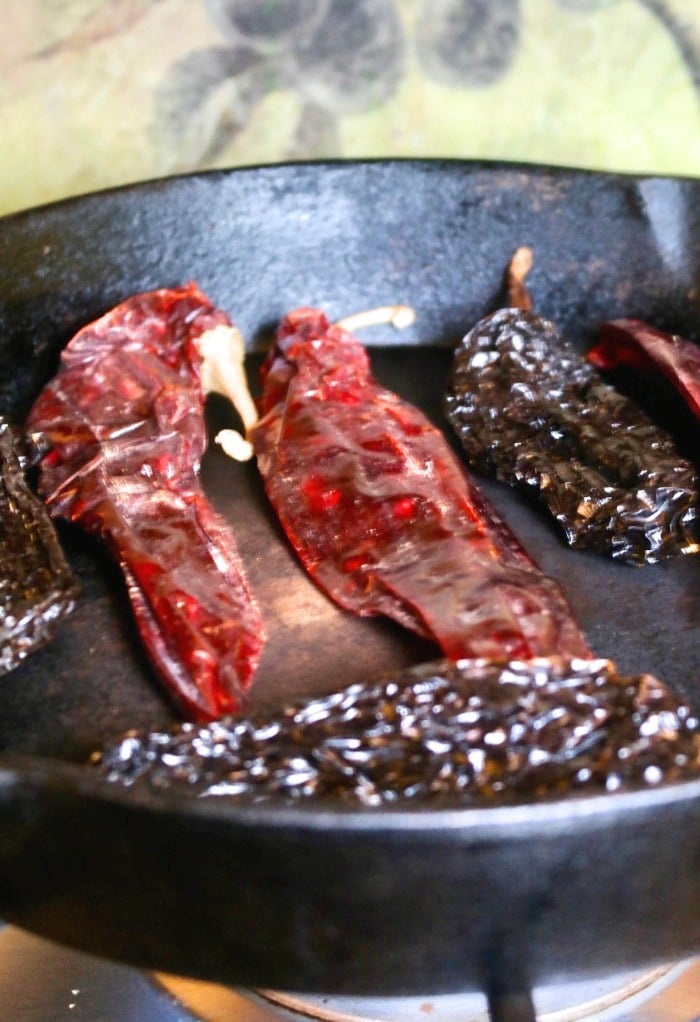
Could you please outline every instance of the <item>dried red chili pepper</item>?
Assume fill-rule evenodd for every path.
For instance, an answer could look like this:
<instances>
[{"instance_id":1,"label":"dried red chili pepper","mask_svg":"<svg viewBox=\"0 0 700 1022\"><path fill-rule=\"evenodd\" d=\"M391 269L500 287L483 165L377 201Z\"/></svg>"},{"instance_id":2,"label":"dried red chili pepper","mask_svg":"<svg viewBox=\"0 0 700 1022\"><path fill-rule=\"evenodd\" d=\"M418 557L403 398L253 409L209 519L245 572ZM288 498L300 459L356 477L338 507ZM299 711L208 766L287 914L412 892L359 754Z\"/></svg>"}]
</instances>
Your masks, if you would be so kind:
<instances>
[{"instance_id":1,"label":"dried red chili pepper","mask_svg":"<svg viewBox=\"0 0 700 1022\"><path fill-rule=\"evenodd\" d=\"M601 340L586 353L590 364L607 371L624 365L645 370L657 370L671 382L683 397L693 413L700 419L700 346L679 336L664 332L636 319L620 319L605 323L601 328Z\"/></svg>"},{"instance_id":2,"label":"dried red chili pepper","mask_svg":"<svg viewBox=\"0 0 700 1022\"><path fill-rule=\"evenodd\" d=\"M211 719L236 709L256 667L264 637L263 623L249 589L232 532L210 507L201 490L198 465L206 446L201 345L230 326L229 320L192 284L185 287L134 296L79 332L63 352L59 372L38 397L27 420L28 435L41 460L38 486L53 516L66 518L103 538L122 569L140 634L154 666L183 712L197 719Z\"/></svg>"},{"instance_id":3,"label":"dried red chili pepper","mask_svg":"<svg viewBox=\"0 0 700 1022\"><path fill-rule=\"evenodd\" d=\"M367 352L355 338L314 309L300 309L285 317L263 369L262 418L250 433L267 492L283 526L311 577L341 606L360 615L384 614L439 643L448 658L527 658L552 654L588 657L588 648L556 583L543 575L461 468L444 437L421 412L381 386L372 378Z\"/></svg>"},{"instance_id":4,"label":"dried red chili pepper","mask_svg":"<svg viewBox=\"0 0 700 1022\"><path fill-rule=\"evenodd\" d=\"M641 564L700 550L694 534L699 487L693 466L680 455L670 435L650 420L632 401L608 385L551 323L532 312L523 277L530 266L521 249L509 271L510 305L480 320L457 346L445 398L445 411L461 442L471 468L534 493L559 523L570 546L609 553L614 558Z\"/></svg>"}]
</instances>

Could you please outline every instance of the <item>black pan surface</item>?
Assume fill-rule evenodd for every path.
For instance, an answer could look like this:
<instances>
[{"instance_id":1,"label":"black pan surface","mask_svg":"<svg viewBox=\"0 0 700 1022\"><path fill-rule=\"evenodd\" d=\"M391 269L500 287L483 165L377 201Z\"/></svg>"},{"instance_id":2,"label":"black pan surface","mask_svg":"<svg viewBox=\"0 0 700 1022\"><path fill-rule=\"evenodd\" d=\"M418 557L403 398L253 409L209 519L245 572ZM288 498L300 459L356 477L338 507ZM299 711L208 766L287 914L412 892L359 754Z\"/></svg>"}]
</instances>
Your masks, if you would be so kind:
<instances>
[{"instance_id":1,"label":"black pan surface","mask_svg":"<svg viewBox=\"0 0 700 1022\"><path fill-rule=\"evenodd\" d=\"M142 966L232 983L292 990L392 994L525 987L539 981L677 958L700 950L700 782L509 808L339 810L316 805L251 807L103 788L84 763L92 750L131 727L165 727L177 719L139 651L118 574L99 548L73 529L61 527L61 538L83 586L78 606L53 643L0 681L0 915L55 940ZM401 333L378 327L367 333L377 377L424 408L442 427L441 394L454 344L499 298L504 268L517 245L532 245L536 263L529 280L536 307L585 348L603 319L632 314L696 340L700 339L700 183L513 165L436 161L374 161L276 166L175 178L97 194L14 215L0 220L0 412L20 422L77 328L134 292L194 280L236 320L248 340L253 370L280 316L297 305L319 305L333 318L387 302L409 302L417 311L416 325ZM202 470L212 503L233 522L250 578L269 623L270 638L252 696L254 706L273 706L435 656L434 648L383 622L358 621L334 609L302 576L267 506L253 465L235 465L211 449ZM535 508L501 485L483 487L543 569L561 581L593 649L627 672L653 671L700 710L700 588L696 558L636 570L567 548ZM673 394L660 386L640 393L655 415L675 430L684 452L698 459L698 431ZM212 430L228 422L228 408L212 402Z\"/></svg>"}]
</instances>

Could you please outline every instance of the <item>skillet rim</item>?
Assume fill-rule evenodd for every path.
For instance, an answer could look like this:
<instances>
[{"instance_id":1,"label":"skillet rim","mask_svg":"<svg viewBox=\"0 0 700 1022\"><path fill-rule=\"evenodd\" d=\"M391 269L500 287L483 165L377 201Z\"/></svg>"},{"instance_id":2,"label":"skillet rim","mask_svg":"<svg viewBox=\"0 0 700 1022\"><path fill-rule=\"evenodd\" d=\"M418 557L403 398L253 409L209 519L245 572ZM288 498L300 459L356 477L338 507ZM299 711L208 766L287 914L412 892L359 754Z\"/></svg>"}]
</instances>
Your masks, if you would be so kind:
<instances>
[{"instance_id":1,"label":"skillet rim","mask_svg":"<svg viewBox=\"0 0 700 1022\"><path fill-rule=\"evenodd\" d=\"M577 176L624 181L631 183L650 180L662 180L700 184L700 175L646 171L640 172L615 170L554 163L540 163L521 160L495 160L437 156L429 157L396 156L392 157L365 157L285 160L278 162L263 162L239 165L226 168L214 168L179 172L111 185L99 189L83 191L30 206L8 211L0 216L0 229L6 221L32 218L75 205L121 194L145 191L159 191L165 188L200 180L204 181L230 177L280 171L284 173L292 169L316 170L381 166L409 166L414 168L435 169L451 167L473 171L522 173L539 176Z\"/></svg>"}]
</instances>

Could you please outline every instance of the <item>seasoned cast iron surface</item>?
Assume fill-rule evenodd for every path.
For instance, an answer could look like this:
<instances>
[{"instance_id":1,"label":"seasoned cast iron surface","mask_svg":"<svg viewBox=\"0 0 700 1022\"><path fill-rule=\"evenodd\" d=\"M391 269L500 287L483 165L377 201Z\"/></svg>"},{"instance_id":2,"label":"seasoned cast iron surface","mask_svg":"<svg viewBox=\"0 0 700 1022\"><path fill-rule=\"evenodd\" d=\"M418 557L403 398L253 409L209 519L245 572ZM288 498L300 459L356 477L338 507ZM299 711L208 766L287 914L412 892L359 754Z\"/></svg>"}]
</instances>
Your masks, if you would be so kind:
<instances>
[{"instance_id":1,"label":"seasoned cast iron surface","mask_svg":"<svg viewBox=\"0 0 700 1022\"><path fill-rule=\"evenodd\" d=\"M59 532L82 588L78 605L54 642L1 680L0 747L11 765L28 754L39 758L0 775L0 914L56 939L141 964L232 982L304 989L391 992L459 989L469 985L521 987L536 977L657 959L699 947L700 812L694 786L537 807L482 810L458 817L367 810L357 814L231 812L194 803L129 802L130 792L102 794L82 769L47 769L43 757L81 762L97 747L131 727L164 728L175 720L138 647L118 574L99 547L64 525ZM193 280L236 321L250 342L252 379L277 321L301 303L323 307L331 318L390 302L409 302L417 311L416 324L404 333L381 327L367 333L377 377L421 407L443 428L442 393L455 343L500 297L503 271L515 247L528 243L536 256L529 284L538 309L584 349L603 320L632 315L700 339L700 183L680 180L650 180L512 166L402 161L275 167L176 179L95 195L0 221L0 414L20 421L56 365L60 349L80 326L134 292ZM215 447L204 457L203 482L212 503L232 521L271 635L251 697L255 707L272 707L435 657L435 648L384 622L355 620L335 609L302 575L265 501L254 464L234 465ZM700 593L697 557L636 569L568 548L535 507L500 484L484 481L483 488L543 570L560 580L595 653L614 658L623 673L653 672L700 710ZM655 414L678 430L684 453L698 460L698 435L666 389L632 382ZM211 431L231 422L226 405L210 402Z\"/></svg>"}]
</instances>

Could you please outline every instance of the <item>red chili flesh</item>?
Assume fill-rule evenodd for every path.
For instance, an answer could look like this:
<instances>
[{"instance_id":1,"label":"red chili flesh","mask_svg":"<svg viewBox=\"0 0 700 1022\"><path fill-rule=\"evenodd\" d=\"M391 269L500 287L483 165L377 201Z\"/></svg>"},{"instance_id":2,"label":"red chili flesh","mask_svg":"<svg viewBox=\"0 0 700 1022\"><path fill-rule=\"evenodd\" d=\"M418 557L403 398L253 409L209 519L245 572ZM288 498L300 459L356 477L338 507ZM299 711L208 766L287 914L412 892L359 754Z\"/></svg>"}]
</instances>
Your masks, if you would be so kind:
<instances>
[{"instance_id":1,"label":"red chili flesh","mask_svg":"<svg viewBox=\"0 0 700 1022\"><path fill-rule=\"evenodd\" d=\"M59 372L38 397L27 422L28 436L41 455L39 488L53 516L66 518L104 539L123 572L140 634L153 664L174 700L189 718L211 720L236 710L257 666L265 636L263 622L250 592L233 534L204 498L199 479L199 463L206 446L198 339L204 331L230 321L193 284L134 296L79 332L63 352Z\"/></svg>"},{"instance_id":2,"label":"red chili flesh","mask_svg":"<svg viewBox=\"0 0 700 1022\"><path fill-rule=\"evenodd\" d=\"M556 654L589 657L589 650L558 585L544 575L462 469L443 435L420 411L374 381L366 351L349 333L329 323L321 311L303 308L289 314L279 328L276 344L263 366L262 418L250 434L269 498L301 560L315 582L341 606L360 615L385 615L437 642L448 658L526 659Z\"/></svg>"},{"instance_id":3,"label":"red chili flesh","mask_svg":"<svg viewBox=\"0 0 700 1022\"><path fill-rule=\"evenodd\" d=\"M700 346L681 337L664 332L636 319L621 319L605 323L601 329L601 340L587 353L588 360L599 369L607 370L624 366L660 372L675 386L695 415L700 419Z\"/></svg>"}]
</instances>

